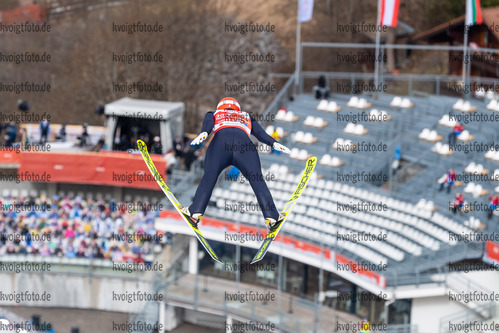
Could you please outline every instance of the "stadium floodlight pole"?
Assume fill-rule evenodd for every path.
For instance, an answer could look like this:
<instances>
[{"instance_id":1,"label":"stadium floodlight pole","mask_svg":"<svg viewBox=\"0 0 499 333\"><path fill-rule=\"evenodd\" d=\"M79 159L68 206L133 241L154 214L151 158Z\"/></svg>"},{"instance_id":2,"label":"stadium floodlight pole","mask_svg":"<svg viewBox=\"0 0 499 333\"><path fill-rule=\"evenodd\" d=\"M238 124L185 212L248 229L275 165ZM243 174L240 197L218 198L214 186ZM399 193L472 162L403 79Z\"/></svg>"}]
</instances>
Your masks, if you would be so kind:
<instances>
[{"instance_id":1,"label":"stadium floodlight pole","mask_svg":"<svg viewBox=\"0 0 499 333\"><path fill-rule=\"evenodd\" d=\"M299 93L300 72L301 54L300 49L301 33L300 12L300 0L297 0L297 20L296 41L296 50L295 63L296 61L295 68L295 94Z\"/></svg>"},{"instance_id":2,"label":"stadium floodlight pole","mask_svg":"<svg viewBox=\"0 0 499 333\"><path fill-rule=\"evenodd\" d=\"M375 98L376 100L378 96L378 92L376 88L377 86L378 88L379 74L379 61L380 37L380 25L381 23L380 16L381 0L378 0L377 16L376 35L376 43L375 60L374 81L374 85L375 89L374 90Z\"/></svg>"}]
</instances>

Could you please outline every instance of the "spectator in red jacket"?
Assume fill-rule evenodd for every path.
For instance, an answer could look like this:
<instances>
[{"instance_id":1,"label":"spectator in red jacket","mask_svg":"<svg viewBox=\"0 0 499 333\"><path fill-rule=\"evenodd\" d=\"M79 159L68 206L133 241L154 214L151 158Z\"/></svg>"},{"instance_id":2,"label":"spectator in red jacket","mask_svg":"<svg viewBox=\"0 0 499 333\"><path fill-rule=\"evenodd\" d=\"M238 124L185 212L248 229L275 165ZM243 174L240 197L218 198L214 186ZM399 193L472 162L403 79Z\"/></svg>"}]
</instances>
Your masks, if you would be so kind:
<instances>
[{"instance_id":1,"label":"spectator in red jacket","mask_svg":"<svg viewBox=\"0 0 499 333\"><path fill-rule=\"evenodd\" d=\"M457 192L452 204L452 209L454 213L456 213L458 209L460 212L464 204L464 198L462 194L463 193Z\"/></svg>"},{"instance_id":2,"label":"spectator in red jacket","mask_svg":"<svg viewBox=\"0 0 499 333\"><path fill-rule=\"evenodd\" d=\"M439 192L440 191L442 191L445 185L446 183L447 185L447 193L450 193L451 188L455 183L456 175L455 170L451 169L450 168L444 180L440 184Z\"/></svg>"},{"instance_id":3,"label":"spectator in red jacket","mask_svg":"<svg viewBox=\"0 0 499 333\"><path fill-rule=\"evenodd\" d=\"M462 133L464 128L463 127L462 123L458 121L454 126L452 132L450 133L448 138L449 142L449 146L452 146L456 144L457 136L458 136Z\"/></svg>"}]
</instances>

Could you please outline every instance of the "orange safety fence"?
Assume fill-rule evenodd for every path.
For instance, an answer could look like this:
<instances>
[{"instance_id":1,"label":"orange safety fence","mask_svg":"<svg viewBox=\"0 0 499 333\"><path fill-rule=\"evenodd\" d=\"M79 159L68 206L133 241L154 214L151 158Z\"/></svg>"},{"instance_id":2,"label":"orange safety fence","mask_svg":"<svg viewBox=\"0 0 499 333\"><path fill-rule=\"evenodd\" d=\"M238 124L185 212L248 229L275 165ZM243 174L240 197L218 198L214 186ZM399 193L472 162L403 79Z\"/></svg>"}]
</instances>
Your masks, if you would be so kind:
<instances>
[{"instance_id":1,"label":"orange safety fence","mask_svg":"<svg viewBox=\"0 0 499 333\"><path fill-rule=\"evenodd\" d=\"M0 148L0 166L3 164L17 164L19 163L19 159L20 151L13 148Z\"/></svg>"},{"instance_id":2,"label":"orange safety fence","mask_svg":"<svg viewBox=\"0 0 499 333\"><path fill-rule=\"evenodd\" d=\"M11 150L0 150L0 164L15 163L19 164L18 174L25 174L38 175L37 180L43 175L50 176L50 182L86 184L116 186L157 190L161 190L139 154L130 154L126 152L79 152L75 153L65 152L42 152L22 151L18 154ZM153 155L151 157L162 177L166 182L166 162L162 157Z\"/></svg>"}]
</instances>

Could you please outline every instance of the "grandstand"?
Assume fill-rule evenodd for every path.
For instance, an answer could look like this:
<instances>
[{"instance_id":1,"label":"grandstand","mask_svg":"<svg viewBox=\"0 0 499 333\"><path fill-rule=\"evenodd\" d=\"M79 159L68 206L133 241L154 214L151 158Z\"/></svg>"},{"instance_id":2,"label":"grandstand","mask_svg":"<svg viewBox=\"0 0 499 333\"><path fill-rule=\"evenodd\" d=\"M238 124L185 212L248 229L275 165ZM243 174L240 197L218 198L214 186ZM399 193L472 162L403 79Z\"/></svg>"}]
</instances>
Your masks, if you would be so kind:
<instances>
[{"instance_id":1,"label":"grandstand","mask_svg":"<svg viewBox=\"0 0 499 333\"><path fill-rule=\"evenodd\" d=\"M497 215L488 221L485 211L454 213L448 207L457 191L464 192L467 201L482 202L486 207L488 194L496 192L497 183L479 179L480 193L466 193L471 177L465 177L471 162L492 174L497 169L496 162L485 157L487 150L470 154L463 151L455 151L450 154L439 154L434 147L437 140L420 140L421 132L427 129L438 133L436 137L444 143L450 128L441 122L445 115L461 115L454 107L459 98L444 96L409 96L405 98L409 107L393 106L394 102L403 99L395 95L363 96L366 107L360 109L348 105L359 96L334 94L329 99L337 104L330 111L318 110L327 103L307 94L300 94L284 105L286 110L275 108L276 120L266 128L270 132L276 130L285 135L281 142L299 151L289 163L282 165L282 157L273 153L260 154L265 174L274 175L268 183L277 207L282 207L293 190L303 167L303 160L310 155L317 156L322 161L336 157L343 162L338 167L321 163L316 167L317 177L311 181L289 220L285 230L285 235L355 261L387 264L388 270L380 273L386 281L385 290L394 300L412 299L411 322L423 332L438 326L444 331L447 320L457 320L472 313L485 322L495 316L495 305L490 302L472 305L461 303L451 305L448 315L430 322L424 309L428 298L442 306L442 296L463 289L467 291L488 290L480 279L469 274L450 272L452 263L481 260L485 252L485 242L462 242L463 235L482 234L493 235L497 230ZM260 211L244 210L244 203L256 202L247 181L222 181L214 192L207 215L229 223L217 230L231 230L230 223L262 228ZM383 110L389 116L389 120L360 122L363 126L362 135L344 132L349 122L341 115L373 114L372 110ZM464 125L477 143L488 143L497 136L493 124L486 121L474 121ZM356 143L360 141L376 145L383 143L387 148L381 152L343 151L333 148L340 138ZM450 167L463 175L463 183L449 194L438 191L438 180ZM362 173L388 175L383 181L345 181L342 175ZM359 202L385 203L387 209L361 212L343 208ZM354 235L359 233L387 235L384 241L349 241L337 235ZM472 99L473 112L491 114L487 107L492 99ZM391 168L396 146L400 146L404 163L394 175ZM274 252L292 259L301 258L296 254L283 253L277 246ZM307 122L316 122L321 117L318 128L312 129ZM342 277L346 276L334 268L330 271ZM301 132L301 143L292 136ZM240 211L227 210L227 207L242 207ZM214 233L206 232L213 239L221 240ZM378 290L371 287L366 289L375 294ZM418 328L409 326L413 332ZM383 317L369 319L376 321Z\"/></svg>"}]
</instances>

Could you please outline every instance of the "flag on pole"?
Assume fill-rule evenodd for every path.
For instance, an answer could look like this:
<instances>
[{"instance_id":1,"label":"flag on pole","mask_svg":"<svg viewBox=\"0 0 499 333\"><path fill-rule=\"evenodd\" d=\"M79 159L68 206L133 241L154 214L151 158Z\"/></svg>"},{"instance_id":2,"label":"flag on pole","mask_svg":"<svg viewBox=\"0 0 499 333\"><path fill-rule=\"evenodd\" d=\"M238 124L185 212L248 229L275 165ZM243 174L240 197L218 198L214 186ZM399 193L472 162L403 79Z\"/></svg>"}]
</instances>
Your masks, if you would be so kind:
<instances>
[{"instance_id":1,"label":"flag on pole","mask_svg":"<svg viewBox=\"0 0 499 333\"><path fill-rule=\"evenodd\" d=\"M466 12L465 25L471 26L471 25L484 23L483 22L482 13L481 11L480 0L467 0L466 8Z\"/></svg>"},{"instance_id":2,"label":"flag on pole","mask_svg":"<svg viewBox=\"0 0 499 333\"><path fill-rule=\"evenodd\" d=\"M380 17L380 25L385 26L396 27L398 22L398 17L400 2L400 0L381 0Z\"/></svg>"},{"instance_id":3,"label":"flag on pole","mask_svg":"<svg viewBox=\"0 0 499 333\"><path fill-rule=\"evenodd\" d=\"M298 19L300 23L306 22L312 19L313 10L314 0L299 0L299 8Z\"/></svg>"}]
</instances>

